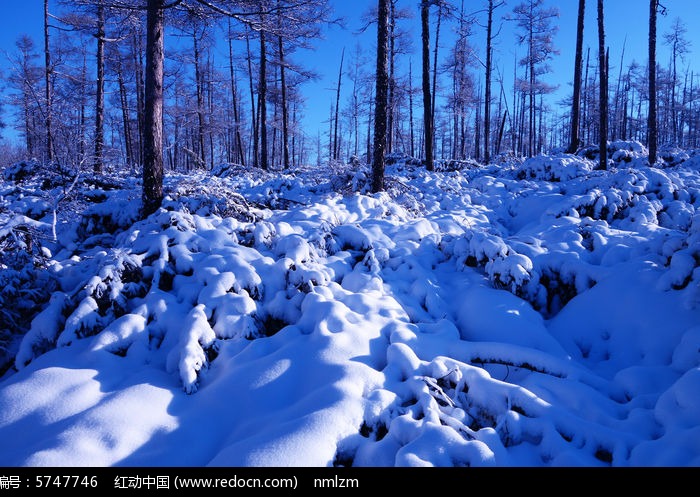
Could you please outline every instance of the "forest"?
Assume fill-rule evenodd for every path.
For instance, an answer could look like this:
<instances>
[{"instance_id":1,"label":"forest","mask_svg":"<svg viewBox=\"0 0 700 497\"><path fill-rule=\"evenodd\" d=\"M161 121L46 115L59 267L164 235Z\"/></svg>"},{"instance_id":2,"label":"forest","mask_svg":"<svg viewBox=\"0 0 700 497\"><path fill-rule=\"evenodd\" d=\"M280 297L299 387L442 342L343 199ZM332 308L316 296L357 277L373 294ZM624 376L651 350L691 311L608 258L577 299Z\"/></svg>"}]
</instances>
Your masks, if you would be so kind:
<instances>
[{"instance_id":1,"label":"forest","mask_svg":"<svg viewBox=\"0 0 700 497\"><path fill-rule=\"evenodd\" d=\"M698 77L685 62L690 51L686 25L676 12L671 30L660 34L659 41L670 48L670 61L656 61L656 14L671 15L657 0L649 4L649 38L629 42L649 44L647 63L625 60L625 47L612 55L605 41L604 2L587 7L597 8L598 26L584 26L598 37L598 50L583 46L585 1L578 2L577 53L571 64L572 92L554 104L547 97L556 90L548 81L552 58L559 52L552 39L558 28L558 8L537 0L508 5L502 0L488 1L477 7L468 2L434 0L412 5L394 0L362 12L363 29L382 27L376 53L383 59L378 66L372 56L360 57L358 46L341 54L335 98L327 102L308 101L303 85L319 76L303 64L330 25L342 25L346 20L335 15L331 1L175 1L75 0L51 3L45 0L43 39L20 36L11 55L11 72L6 75L6 108L11 109L12 125L20 140L7 152L16 159L33 158L62 167L99 172L105 167L144 171L209 169L226 162L264 169L351 159L373 164L377 112L386 117L384 154L400 153L424 161L430 170L434 160L474 160L487 163L500 156L531 157L539 153L563 150L574 152L600 143L601 133L608 140L631 140L645 143L655 157L657 143L685 148L698 146ZM493 54L503 23L513 23L522 54L508 66L495 66ZM302 118L308 106L331 106L324 130L305 130ZM414 50L420 54L420 67L406 62ZM344 75L352 87L340 91ZM504 75L512 72L509 87Z\"/></svg>"},{"instance_id":2,"label":"forest","mask_svg":"<svg viewBox=\"0 0 700 497\"><path fill-rule=\"evenodd\" d=\"M21 35L9 52L10 69L2 75L5 116L0 177L0 466L700 466L700 78L692 70L690 28L672 0L643 2L644 26L633 29L634 38L614 45L620 17L608 18L613 2L579 0L567 28L572 60L558 61L559 6L545 0L368 1L366 9L327 0L43 0L42 36ZM307 90L322 77L311 62L348 30L372 44L335 46L338 58L318 60L333 81L330 88ZM645 62L628 54L633 47L644 47Z\"/></svg>"}]
</instances>

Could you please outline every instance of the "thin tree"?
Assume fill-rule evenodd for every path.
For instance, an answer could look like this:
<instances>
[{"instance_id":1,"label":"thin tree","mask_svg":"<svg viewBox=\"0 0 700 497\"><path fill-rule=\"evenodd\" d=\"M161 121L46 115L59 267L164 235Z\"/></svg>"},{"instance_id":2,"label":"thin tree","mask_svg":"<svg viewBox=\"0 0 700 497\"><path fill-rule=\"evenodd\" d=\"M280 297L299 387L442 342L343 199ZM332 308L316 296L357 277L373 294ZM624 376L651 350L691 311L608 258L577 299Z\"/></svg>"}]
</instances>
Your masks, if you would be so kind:
<instances>
[{"instance_id":1,"label":"thin tree","mask_svg":"<svg viewBox=\"0 0 700 497\"><path fill-rule=\"evenodd\" d=\"M388 70L388 43L389 21L389 0L378 0L377 31L376 89L376 97L374 127L374 139L372 171L372 192L377 193L384 189L385 152L386 144L388 92L389 81Z\"/></svg>"},{"instance_id":2,"label":"thin tree","mask_svg":"<svg viewBox=\"0 0 700 497\"><path fill-rule=\"evenodd\" d=\"M671 112L673 139L675 145L680 145L679 132L679 119L677 105L677 97L676 93L678 84L677 65L677 58L683 59L684 55L688 52L690 43L685 37L687 30L686 26L680 18L675 18L673 22L672 29L664 35L664 40L671 48Z\"/></svg>"},{"instance_id":3,"label":"thin tree","mask_svg":"<svg viewBox=\"0 0 700 497\"><path fill-rule=\"evenodd\" d=\"M93 169L95 173L101 173L103 165L104 125L104 105L105 83L105 58L104 54L105 40L105 15L103 2L99 1L97 7L97 29L96 36L97 40L96 63L97 82L95 116L95 133L94 154Z\"/></svg>"},{"instance_id":4,"label":"thin tree","mask_svg":"<svg viewBox=\"0 0 700 497\"><path fill-rule=\"evenodd\" d=\"M603 0L598 0L597 4L598 16L598 37L599 59L599 86L600 100L599 123L599 142L600 154L599 169L607 170L607 138L608 116L608 84L607 65L605 45L604 11Z\"/></svg>"},{"instance_id":5,"label":"thin tree","mask_svg":"<svg viewBox=\"0 0 700 497\"><path fill-rule=\"evenodd\" d=\"M657 158L657 117L656 74L656 61L657 13L659 4L659 0L650 0L649 29L648 49L649 57L648 67L649 95L649 105L647 126L649 155L648 159L649 165L655 165Z\"/></svg>"},{"instance_id":6,"label":"thin tree","mask_svg":"<svg viewBox=\"0 0 700 497\"><path fill-rule=\"evenodd\" d=\"M333 145L332 148L332 159L337 160L339 159L340 151L338 131L339 112L340 104L341 87L345 49L344 46L342 50L339 72L338 75L338 81L336 89L336 101L334 117Z\"/></svg>"},{"instance_id":7,"label":"thin tree","mask_svg":"<svg viewBox=\"0 0 700 497\"><path fill-rule=\"evenodd\" d=\"M49 0L44 0L44 44L45 66L45 115L46 149L46 158L48 162L52 162L54 157L53 149L52 126L52 106L53 92L52 77L53 69L51 61L49 25L49 10L48 6Z\"/></svg>"},{"instance_id":8,"label":"thin tree","mask_svg":"<svg viewBox=\"0 0 700 497\"><path fill-rule=\"evenodd\" d=\"M583 53L584 22L585 12L585 0L579 0L578 10L577 29L573 91L570 144L566 152L572 154L576 152L580 143L579 133L580 123L581 97L582 77Z\"/></svg>"},{"instance_id":9,"label":"thin tree","mask_svg":"<svg viewBox=\"0 0 700 497\"><path fill-rule=\"evenodd\" d=\"M433 143L432 106L430 79L430 23L429 16L430 0L421 0L421 28L422 50L422 81L423 93L424 115L424 136L425 158L426 169L429 171L434 171L433 150Z\"/></svg>"}]
</instances>

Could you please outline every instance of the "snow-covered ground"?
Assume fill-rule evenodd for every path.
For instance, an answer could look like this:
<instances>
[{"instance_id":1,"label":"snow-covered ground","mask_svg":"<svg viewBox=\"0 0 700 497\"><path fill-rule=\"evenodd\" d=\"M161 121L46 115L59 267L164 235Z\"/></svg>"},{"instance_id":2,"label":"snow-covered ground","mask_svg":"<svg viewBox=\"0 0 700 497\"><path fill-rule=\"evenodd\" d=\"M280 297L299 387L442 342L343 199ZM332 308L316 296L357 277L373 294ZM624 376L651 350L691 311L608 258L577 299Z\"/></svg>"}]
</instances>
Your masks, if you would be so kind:
<instances>
[{"instance_id":1,"label":"snow-covered ground","mask_svg":"<svg viewBox=\"0 0 700 497\"><path fill-rule=\"evenodd\" d=\"M164 209L138 222L139 182L129 175L80 176L76 182L27 163L6 168L0 187L0 333L5 373L0 382L0 466L697 466L700 459L700 154L676 151L653 168L645 166L645 150L637 143L612 143L609 171L594 170L596 163L582 156L554 155L481 167L471 163L442 164L434 174L395 156L387 169L387 192L368 194L368 169L342 165L267 173L229 165L208 173L167 176Z\"/></svg>"}]
</instances>

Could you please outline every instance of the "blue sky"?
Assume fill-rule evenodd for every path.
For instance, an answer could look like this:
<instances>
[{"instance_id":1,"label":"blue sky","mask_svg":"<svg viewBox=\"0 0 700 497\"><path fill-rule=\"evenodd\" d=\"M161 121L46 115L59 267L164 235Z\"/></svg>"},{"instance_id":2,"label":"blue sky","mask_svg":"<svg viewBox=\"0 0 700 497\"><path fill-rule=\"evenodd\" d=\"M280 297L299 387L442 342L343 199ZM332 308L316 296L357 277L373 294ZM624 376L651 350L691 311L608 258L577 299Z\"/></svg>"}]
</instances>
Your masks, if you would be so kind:
<instances>
[{"instance_id":1,"label":"blue sky","mask_svg":"<svg viewBox=\"0 0 700 497\"><path fill-rule=\"evenodd\" d=\"M332 27L326 31L324 40L316 43L317 49L304 63L316 70L322 77L319 81L306 85L307 105L305 118L308 135L314 137L319 129L324 133L331 103L336 98L332 89L336 86L338 67L343 46L349 55L357 42L367 47L365 53L372 57L376 35L373 27L360 36L355 34L361 24L360 17L376 0L356 0L352 2L332 1L336 12L347 19L347 29ZM605 2L606 39L610 49L611 73L615 77L623 45L626 39L625 66L634 59L643 65L647 60L648 1L609 0ZM1 0L3 17L0 23L0 71L7 72L6 52L12 52L15 48L14 43L20 34L27 33L41 44L43 7L43 0L27 0L23 2L12 0ZM559 86L561 93L554 97L554 102L568 92L573 73L577 4L577 0L550 1L546 4L559 7L560 17L556 22L559 28L554 45L561 51L551 63L553 71L548 77L549 82ZM667 31L675 18L680 17L688 27L687 37L691 42L691 52L685 63L696 65L696 73L700 72L700 66L693 55L700 52L700 32L694 27L700 24L700 11L696 0L666 0L661 3L667 7L668 14L659 18L659 36L658 59L660 64L668 64L668 50L661 35ZM512 23L504 23L495 56L497 66L503 66L506 78L512 72L515 42ZM596 1L588 0L587 7L585 47L591 47L591 58L597 55L597 24ZM420 34L417 23L414 29L414 67L418 67ZM485 30L476 26L472 43L479 47L484 47ZM486 2L482 0L465 0L466 11L480 9ZM509 13L520 0L507 0L507 4L498 11L499 16ZM419 21L417 0L398 2L416 12L414 23ZM448 28L443 28L441 39L447 40ZM449 48L446 44L441 53L446 54ZM348 80L343 88L349 88ZM346 68L349 63L346 55ZM51 7L57 7L53 1Z\"/></svg>"}]
</instances>

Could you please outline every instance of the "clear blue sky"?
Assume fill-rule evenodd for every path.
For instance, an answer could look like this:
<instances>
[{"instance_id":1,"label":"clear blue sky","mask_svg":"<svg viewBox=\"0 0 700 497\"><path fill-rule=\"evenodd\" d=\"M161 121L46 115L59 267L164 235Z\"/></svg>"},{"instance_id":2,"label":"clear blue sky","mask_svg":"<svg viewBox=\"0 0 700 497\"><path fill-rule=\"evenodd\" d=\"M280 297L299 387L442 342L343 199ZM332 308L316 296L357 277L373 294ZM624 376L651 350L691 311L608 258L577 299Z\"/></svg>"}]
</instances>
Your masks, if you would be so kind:
<instances>
[{"instance_id":1,"label":"clear blue sky","mask_svg":"<svg viewBox=\"0 0 700 497\"><path fill-rule=\"evenodd\" d=\"M319 128L322 133L328 126L322 122L328 119L330 106L335 97L332 89L336 86L341 50L346 47L346 68L349 54L358 41L366 47L365 52L371 60L373 56L376 33L374 25L362 35L355 34L361 24L360 17L369 7L376 4L376 0L356 0L350 1L332 1L337 14L347 19L347 30L333 27L326 31L324 40L316 43L318 49L303 62L323 76L318 82L306 85L307 105L305 118L307 131L313 138ZM610 48L611 74L616 77L615 69L619 63L622 47L626 40L625 66L634 59L645 65L647 58L648 4L647 0L607 0L605 4L606 40ZM3 15L0 21L0 72L7 73L6 53L15 50L15 41L20 34L29 34L40 45L42 36L43 0L0 0ZM577 4L577 0L549 0L546 4L560 8L560 17L556 22L559 28L555 44L561 53L552 61L553 72L546 78L550 83L559 85L563 93L568 93L573 74ZM700 73L700 29L700 3L696 0L662 0L668 15L659 17L658 29L659 33L658 62L665 65L669 57L662 35L667 32L674 18L680 17L688 27L687 37L691 42L691 52L684 63L696 65L695 73ZM497 43L496 64L503 67L507 78L512 73L515 42L512 23L505 23ZM597 55L597 22L596 1L588 0L587 7L585 47L591 47L591 57ZM413 21L414 53L414 67L418 67L420 35L419 29L418 0L399 1L401 6L414 10L416 15ZM476 25L472 43L483 50L485 43L485 31ZM485 0L465 0L465 10L478 10L486 4ZM509 13L520 0L507 0L507 4L498 11L499 16ZM447 40L448 32L444 26L440 39ZM442 49L443 55L449 51L446 44ZM343 88L350 88L347 80ZM57 8L52 0L51 7Z\"/></svg>"}]
</instances>

